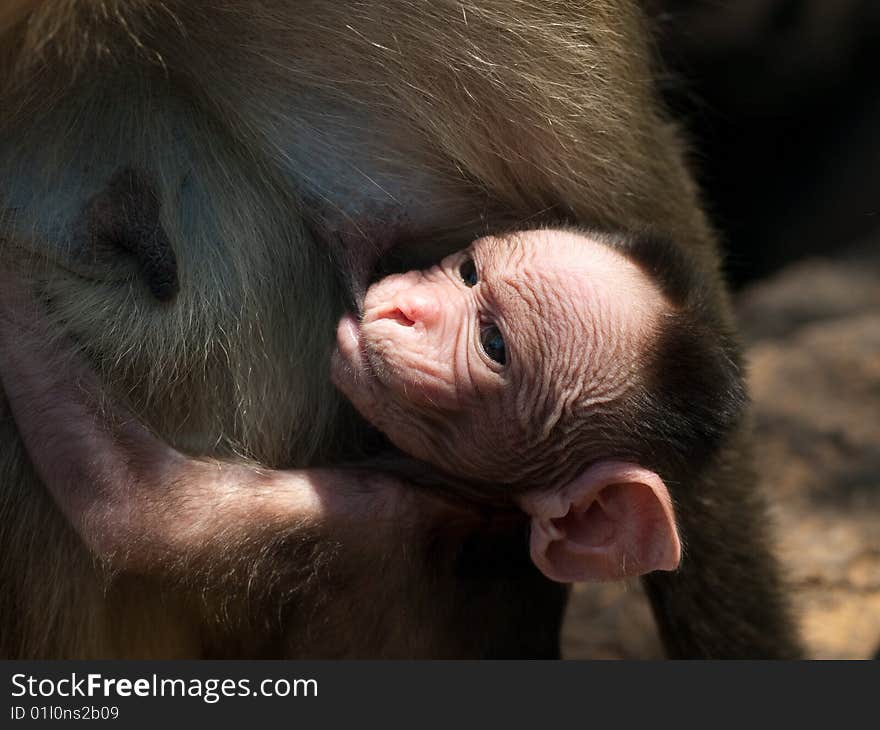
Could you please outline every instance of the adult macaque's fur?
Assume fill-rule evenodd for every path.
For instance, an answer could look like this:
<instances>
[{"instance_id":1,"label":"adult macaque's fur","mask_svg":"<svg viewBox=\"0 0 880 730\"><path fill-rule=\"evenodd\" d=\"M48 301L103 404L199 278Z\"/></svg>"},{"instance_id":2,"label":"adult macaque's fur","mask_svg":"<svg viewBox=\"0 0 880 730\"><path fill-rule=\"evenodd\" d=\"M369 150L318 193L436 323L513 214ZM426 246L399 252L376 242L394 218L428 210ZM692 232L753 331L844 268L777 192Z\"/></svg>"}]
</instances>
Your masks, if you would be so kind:
<instances>
[{"instance_id":1,"label":"adult macaque's fur","mask_svg":"<svg viewBox=\"0 0 880 730\"><path fill-rule=\"evenodd\" d=\"M450 213L419 228L406 218L383 245L416 255L430 238L452 250L488 229L546 218L623 231L653 230L685 249L701 273L706 319L726 335L730 320L715 242L697 200L676 128L664 117L653 88L650 50L635 1L559 2L539 0L338 2L334 1L6 0L0 20L0 265L18 267L43 292L58 326L78 340L113 397L125 400L164 440L190 454L250 459L272 467L302 467L348 457L360 431L326 377L332 334L346 295L321 232L355 231L371 246L370 220L389 230L391 200ZM0 436L0 655L45 658L274 655L360 656L553 655L564 594L528 568L523 534L488 527L475 537L450 525L416 535L403 529L374 539L365 514L365 536L298 531L250 542L158 577L107 576L82 547L35 477L10 418L3 416ZM796 655L767 543L761 503L754 493L737 433L690 484L671 484L687 549L681 572L647 580L662 632L672 655ZM82 212L124 166L140 171L159 197L161 225L176 255L180 291L171 305L158 303L125 257L83 249ZM347 207L357 186L334 182L333 165L370 191ZM373 185L394 187L377 204Z\"/></svg>"}]
</instances>

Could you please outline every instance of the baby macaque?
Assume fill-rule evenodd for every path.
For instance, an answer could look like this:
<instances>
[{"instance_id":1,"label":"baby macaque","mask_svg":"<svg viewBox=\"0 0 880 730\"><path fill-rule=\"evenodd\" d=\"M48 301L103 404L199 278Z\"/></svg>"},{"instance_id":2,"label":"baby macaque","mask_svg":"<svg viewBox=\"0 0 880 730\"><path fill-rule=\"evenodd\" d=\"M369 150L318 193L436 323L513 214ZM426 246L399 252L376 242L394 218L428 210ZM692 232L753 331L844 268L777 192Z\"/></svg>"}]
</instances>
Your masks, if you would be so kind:
<instances>
[{"instance_id":1,"label":"baby macaque","mask_svg":"<svg viewBox=\"0 0 880 730\"><path fill-rule=\"evenodd\" d=\"M430 269L388 276L368 289L361 318L346 314L339 323L331 377L360 413L400 449L487 493L508 492L533 518L532 555L541 570L559 580L611 577L677 567L681 553L669 493L658 475L628 460L637 450L624 432L632 402L647 386L654 348L671 307L655 282L633 261L597 236L562 230L537 230L481 239Z\"/></svg>"},{"instance_id":2,"label":"baby macaque","mask_svg":"<svg viewBox=\"0 0 880 730\"><path fill-rule=\"evenodd\" d=\"M646 259L609 237L564 230L537 230L481 239L430 269L389 276L368 288L361 317L345 316L339 324L331 377L356 408L400 449L462 485L459 493L501 495L530 521L530 553L535 566L555 581L605 580L677 568L682 551L671 498L658 472L666 454L678 450L691 460L693 451L677 445L711 440L712 430L698 431L688 424L692 388L719 381L709 359L691 356L706 350L697 333L677 329L675 292ZM459 519L469 502L452 505L431 492L410 488L398 473L340 466L287 470L188 457L160 441L120 405L98 407L102 387L75 346L54 334L44 312L13 274L0 271L0 379L18 428L38 473L64 514L94 552L122 570L172 569L215 554L236 554L229 546L261 545L295 524L341 523L387 533L426 520ZM683 380L681 362L698 364ZM377 550L393 540L376 540Z\"/></svg>"}]
</instances>

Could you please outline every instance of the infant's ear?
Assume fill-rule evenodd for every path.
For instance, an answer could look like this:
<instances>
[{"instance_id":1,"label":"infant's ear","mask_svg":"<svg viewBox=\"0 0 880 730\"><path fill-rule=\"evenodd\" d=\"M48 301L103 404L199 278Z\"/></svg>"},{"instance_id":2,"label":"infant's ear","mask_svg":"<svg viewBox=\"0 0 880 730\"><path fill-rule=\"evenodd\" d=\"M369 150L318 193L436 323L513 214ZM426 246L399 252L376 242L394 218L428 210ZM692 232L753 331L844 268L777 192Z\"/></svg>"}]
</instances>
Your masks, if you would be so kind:
<instances>
[{"instance_id":1,"label":"infant's ear","mask_svg":"<svg viewBox=\"0 0 880 730\"><path fill-rule=\"evenodd\" d=\"M681 548L670 495L662 480L654 473L636 465L619 462L602 462L593 466L561 488L531 492L520 498L520 506L532 517L530 548L533 562L548 578L560 582L601 581L641 575L656 570L675 570L680 562Z\"/></svg>"}]
</instances>

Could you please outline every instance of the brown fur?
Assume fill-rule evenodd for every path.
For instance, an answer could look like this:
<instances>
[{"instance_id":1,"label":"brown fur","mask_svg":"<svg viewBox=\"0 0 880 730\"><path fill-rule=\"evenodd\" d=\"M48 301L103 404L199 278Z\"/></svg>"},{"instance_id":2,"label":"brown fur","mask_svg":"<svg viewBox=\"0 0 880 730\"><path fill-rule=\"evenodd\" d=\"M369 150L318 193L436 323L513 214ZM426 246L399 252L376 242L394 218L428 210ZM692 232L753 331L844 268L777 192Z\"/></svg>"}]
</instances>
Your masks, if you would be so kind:
<instances>
[{"instance_id":1,"label":"brown fur","mask_svg":"<svg viewBox=\"0 0 880 730\"><path fill-rule=\"evenodd\" d=\"M560 3L525 0L480 2L389 0L363 3L263 0L67 0L63 3L17 1L0 10L0 260L23 262L50 304L57 326L75 336L107 385L164 439L190 454L250 458L269 466L296 467L348 458L361 436L326 377L334 327L345 297L320 232L363 223L344 208L350 197L300 173L312 159L291 157L278 141L280 130L314 139L310 156L330 155L338 139L353 138L353 149L391 181L427 170L432 206L456 212L421 227L380 210L374 215L397 248L416 257L422 241L434 240L451 250L478 233L544 217L626 232L651 229L682 246L701 274L712 306L726 329L729 317L715 243L697 201L676 129L663 115L651 83L651 54L636 3L625 0ZM163 577L106 576L80 545L33 474L10 419L0 431L0 655L34 657L529 655L554 654L564 593L527 566L522 529L407 533L362 552L358 536L290 533L256 546L233 545L211 565ZM134 265L82 268L70 227L76 215L124 166L143 171L155 185L162 228L176 255L180 290L170 306L157 303ZM669 640L676 652L705 654L794 653L782 612L772 614L764 632L779 634L779 644ZM744 488L728 462L714 461L691 487ZM762 552L744 558L747 572L757 560L766 574L754 599L776 591L775 564ZM255 574L271 599L254 612L247 586ZM658 609L664 630L688 617ZM748 608L741 620L753 624L766 617ZM743 517L743 529L760 519L760 509Z\"/></svg>"}]
</instances>

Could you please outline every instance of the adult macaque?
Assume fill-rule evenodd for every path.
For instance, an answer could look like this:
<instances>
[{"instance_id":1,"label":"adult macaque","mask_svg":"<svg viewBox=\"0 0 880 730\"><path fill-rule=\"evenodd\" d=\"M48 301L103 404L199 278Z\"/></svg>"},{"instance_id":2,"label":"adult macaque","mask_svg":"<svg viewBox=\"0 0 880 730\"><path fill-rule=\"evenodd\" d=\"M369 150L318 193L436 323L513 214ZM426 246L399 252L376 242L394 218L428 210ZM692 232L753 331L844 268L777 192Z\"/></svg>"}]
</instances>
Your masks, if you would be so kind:
<instances>
[{"instance_id":1,"label":"adult macaque","mask_svg":"<svg viewBox=\"0 0 880 730\"><path fill-rule=\"evenodd\" d=\"M654 97L650 55L637 6L624 0L560 4L537 2L413 2L73 0L65 3L13 0L0 9L0 264L21 286L8 304L3 384L9 415L0 424L0 655L22 657L298 656L555 656L566 591L535 568L528 557L528 522L519 510L457 498L372 470L341 467L375 454L375 434L328 381L336 322L365 289L367 272L393 258L401 270L414 269L488 235L543 226L653 233L631 256L683 318L663 345L621 429L602 437L636 434L653 446L648 454L623 443L616 452L657 475L670 491L684 554L678 571L652 573L645 581L666 646L672 656L795 656L799 652L769 542L764 510L748 467L748 424L741 398L735 340L713 237L700 209L678 137ZM10 350L8 337L37 328L42 349ZM643 432L659 425L660 403L673 420L658 434ZM34 299L38 316L14 315ZM54 420L40 421L41 401Z\"/></svg>"}]
</instances>

